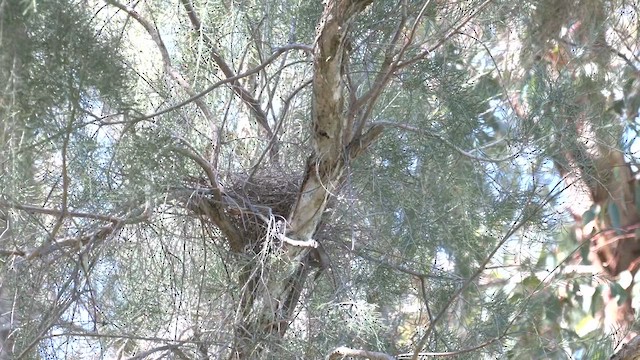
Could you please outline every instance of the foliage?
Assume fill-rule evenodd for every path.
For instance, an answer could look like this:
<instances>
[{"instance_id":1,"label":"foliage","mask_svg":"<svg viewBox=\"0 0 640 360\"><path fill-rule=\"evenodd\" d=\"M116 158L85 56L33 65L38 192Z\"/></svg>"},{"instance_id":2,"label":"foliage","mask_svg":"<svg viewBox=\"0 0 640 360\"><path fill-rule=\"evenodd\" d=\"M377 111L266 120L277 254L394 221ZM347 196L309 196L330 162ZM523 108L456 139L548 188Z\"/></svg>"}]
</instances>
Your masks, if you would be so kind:
<instances>
[{"instance_id":1,"label":"foliage","mask_svg":"<svg viewBox=\"0 0 640 360\"><path fill-rule=\"evenodd\" d=\"M605 358L624 336L611 337L604 308L639 300L632 265L615 272L597 260L596 235L636 239L636 185L632 200L617 196L621 184L634 178L638 103L637 4L617 1L469 1L463 2L363 1L333 40L340 51L340 88L331 96L345 125L341 153L330 172L313 237L321 246L300 249L286 241L304 241L290 224L306 195L305 183L326 171L320 146L323 100L317 81L324 61L314 45L322 41L320 29L340 16L327 17L322 7L352 1L275 1L53 2L4 1L0 3L0 80L5 85L0 92L0 234L1 267L0 310L12 316L0 318L14 356L29 358L322 358L339 346L377 351L408 359L416 352L447 353L458 358ZM622 165L611 161L619 153Z\"/></svg>"}]
</instances>

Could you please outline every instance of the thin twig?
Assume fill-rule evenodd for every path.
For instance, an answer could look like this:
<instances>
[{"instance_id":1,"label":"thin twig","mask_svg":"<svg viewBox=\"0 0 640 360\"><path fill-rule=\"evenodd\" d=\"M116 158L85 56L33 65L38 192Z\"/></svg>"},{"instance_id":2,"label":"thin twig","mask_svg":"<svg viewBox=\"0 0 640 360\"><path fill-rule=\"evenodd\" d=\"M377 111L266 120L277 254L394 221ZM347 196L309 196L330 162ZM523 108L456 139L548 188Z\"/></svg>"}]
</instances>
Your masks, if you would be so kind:
<instances>
[{"instance_id":1,"label":"thin twig","mask_svg":"<svg viewBox=\"0 0 640 360\"><path fill-rule=\"evenodd\" d=\"M135 118L130 121L134 122L138 122L150 119L174 111L187 105L203 97L212 91L223 85L236 81L245 77L250 76L259 72L274 61L284 52L292 50L303 50L309 52L313 50L310 46L303 44L288 44L276 49L276 51L264 62L256 67L243 73L219 81L211 85L200 92L192 96L185 100L165 109L146 115Z\"/></svg>"},{"instance_id":2,"label":"thin twig","mask_svg":"<svg viewBox=\"0 0 640 360\"><path fill-rule=\"evenodd\" d=\"M68 198L69 180L67 162L67 157L69 140L71 133L72 121L75 116L75 105L71 104L72 108L70 118L67 122L65 135L63 140L62 153L61 155L62 159L62 189L61 210L57 220L53 227L53 228L49 235L50 239L53 240L62 226L65 218L68 207Z\"/></svg>"},{"instance_id":3,"label":"thin twig","mask_svg":"<svg viewBox=\"0 0 640 360\"><path fill-rule=\"evenodd\" d=\"M0 206L12 208L32 213L36 213L55 216L60 216L81 218L85 218L104 221L111 222L115 223L124 219L117 217L113 216L96 214L79 212L66 210L66 211L56 209L44 208L39 206L20 204L16 204L0 200Z\"/></svg>"},{"instance_id":4,"label":"thin twig","mask_svg":"<svg viewBox=\"0 0 640 360\"><path fill-rule=\"evenodd\" d=\"M534 207L533 211L527 213L523 210L514 222L512 226L497 244L485 258L476 271L455 291L450 300L437 314L417 344L413 355L412 360L418 360L422 350L430 336L436 325L445 315L449 307L475 280L479 276L483 273L491 260L503 245L520 229L547 204L567 189L570 185L565 186L557 192L553 192L560 184L559 182L550 192L546 199L540 203L534 206L531 202L525 205L524 209L530 208L530 205Z\"/></svg>"},{"instance_id":5,"label":"thin twig","mask_svg":"<svg viewBox=\"0 0 640 360\"><path fill-rule=\"evenodd\" d=\"M433 45L416 56L408 60L398 63L397 66L398 69L411 65L421 60L437 49L441 47L447 41L456 34L470 21L488 6L493 0L486 0L478 6L465 18L456 26L452 28L449 32Z\"/></svg>"},{"instance_id":6,"label":"thin twig","mask_svg":"<svg viewBox=\"0 0 640 360\"><path fill-rule=\"evenodd\" d=\"M144 18L136 11L132 7L124 5L114 0L107 0L108 3L124 11L141 25L142 25L155 43L161 55L166 72L188 94L210 124L213 133L211 138L217 139L218 130L213 113L204 100L194 91L189 83L179 71L173 67L169 53L157 29L154 25ZM138 118L131 122L131 126L142 119ZM218 148L219 144L213 144L214 148Z\"/></svg>"},{"instance_id":7,"label":"thin twig","mask_svg":"<svg viewBox=\"0 0 640 360\"><path fill-rule=\"evenodd\" d=\"M461 149L445 138L439 135L433 133L407 124L397 123L389 121L379 121L374 123L371 125L376 125L388 127L395 127L401 129L406 130L427 136L435 139L443 143L457 152L462 155L473 160L481 161L486 162L498 163L512 160L518 156L517 154L510 155L503 158L496 159L487 157L477 156L468 151ZM477 151L475 149L470 151Z\"/></svg>"}]
</instances>

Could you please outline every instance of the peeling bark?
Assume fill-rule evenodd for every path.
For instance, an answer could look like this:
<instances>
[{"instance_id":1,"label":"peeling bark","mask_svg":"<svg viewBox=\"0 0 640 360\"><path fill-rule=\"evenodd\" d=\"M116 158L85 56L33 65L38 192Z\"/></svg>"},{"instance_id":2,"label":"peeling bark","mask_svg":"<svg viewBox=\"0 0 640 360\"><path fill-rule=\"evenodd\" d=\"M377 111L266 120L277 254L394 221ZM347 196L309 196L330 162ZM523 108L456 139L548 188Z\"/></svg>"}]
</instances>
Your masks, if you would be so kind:
<instances>
[{"instance_id":1,"label":"peeling bark","mask_svg":"<svg viewBox=\"0 0 640 360\"><path fill-rule=\"evenodd\" d=\"M640 201L640 189L620 146L623 133L624 120L608 109L610 100L600 93L594 80L580 71L580 65L596 60L605 68L610 64L603 59L608 55L599 48L605 40L601 38L602 34L594 34L584 37L581 18L586 12L567 17L573 24L555 49L547 49L543 57L550 74L571 81L578 96L569 102L559 103L547 112L558 120L554 135L559 145L554 160L555 165L568 187L567 191L570 202L566 209L576 221L573 228L576 239L581 246L589 246L589 260L599 272L611 281L603 290L605 308L602 314L605 330L617 333L617 341L622 341L635 318L631 304L633 283L621 292L616 282L621 274L627 271L634 277L640 266L640 215L638 208ZM568 43L580 44L590 50L581 55L576 54L568 49ZM597 17L598 28L606 28L603 17ZM601 59L590 58L591 54L605 54ZM550 39L541 34L540 43ZM614 292L610 286L618 287Z\"/></svg>"},{"instance_id":2,"label":"peeling bark","mask_svg":"<svg viewBox=\"0 0 640 360\"><path fill-rule=\"evenodd\" d=\"M608 124L615 125L618 119L589 105L591 94L584 94L576 101L584 111L577 115L567 115L567 123L562 125L564 133L559 133L559 141L563 150L555 160L556 167L569 186L568 195L572 200L566 208L575 220L574 231L577 240L589 247L589 261L614 283L623 271L629 271L633 277L638 270L640 255L640 239L636 236L640 218L636 203L636 180L617 143L622 132L605 133L597 133L594 129ZM634 314L631 305L632 284L625 290L627 294L625 299L619 303L616 295L607 287L603 292L605 307L603 312L604 328L622 335L634 321ZM602 123L591 120L599 119ZM623 335L618 338L622 342ZM615 128L609 125L607 129Z\"/></svg>"},{"instance_id":3,"label":"peeling bark","mask_svg":"<svg viewBox=\"0 0 640 360\"><path fill-rule=\"evenodd\" d=\"M295 310L311 268L311 256L317 243L312 238L319 224L330 197L338 191L342 181L345 162L360 154L364 148L380 134L381 126L356 139L342 137L349 125L346 115L344 94L343 71L345 39L352 19L370 4L373 0L336 0L326 2L324 11L319 24L314 50L313 105L312 132L313 152L308 158L304 177L297 199L287 222L286 237L311 246L288 246L286 253L276 260L254 259L252 266L246 266L243 276L244 285L242 318L236 332L237 340L232 358L237 359L254 358L282 339L293 319Z\"/></svg>"}]
</instances>

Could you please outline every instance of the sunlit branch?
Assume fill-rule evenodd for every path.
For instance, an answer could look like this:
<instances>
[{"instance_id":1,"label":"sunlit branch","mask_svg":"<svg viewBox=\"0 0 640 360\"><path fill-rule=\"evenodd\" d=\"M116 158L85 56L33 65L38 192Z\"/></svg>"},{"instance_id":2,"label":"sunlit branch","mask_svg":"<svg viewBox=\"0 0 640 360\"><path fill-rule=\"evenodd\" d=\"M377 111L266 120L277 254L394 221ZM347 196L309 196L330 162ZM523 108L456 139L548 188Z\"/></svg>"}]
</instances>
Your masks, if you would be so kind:
<instances>
[{"instance_id":1,"label":"sunlit branch","mask_svg":"<svg viewBox=\"0 0 640 360\"><path fill-rule=\"evenodd\" d=\"M395 360L395 358L389 354L358 349L354 349L342 346L333 350L326 356L325 360L331 360L342 359L348 357L365 358L375 360Z\"/></svg>"},{"instance_id":2,"label":"sunlit branch","mask_svg":"<svg viewBox=\"0 0 640 360\"><path fill-rule=\"evenodd\" d=\"M152 38L161 54L165 70L174 81L179 84L188 95L194 99L192 100L204 115L212 129L212 139L218 139L217 135L219 130L216 123L213 113L203 99L196 97L197 93L194 91L189 83L181 73L173 67L169 53L158 31L154 25L144 18L136 11L132 7L121 4L114 0L107 0L107 2L124 11L144 27L147 32ZM219 144L213 144L213 148L218 148ZM217 168L217 163L212 165ZM140 119L135 120L140 121Z\"/></svg>"}]
</instances>

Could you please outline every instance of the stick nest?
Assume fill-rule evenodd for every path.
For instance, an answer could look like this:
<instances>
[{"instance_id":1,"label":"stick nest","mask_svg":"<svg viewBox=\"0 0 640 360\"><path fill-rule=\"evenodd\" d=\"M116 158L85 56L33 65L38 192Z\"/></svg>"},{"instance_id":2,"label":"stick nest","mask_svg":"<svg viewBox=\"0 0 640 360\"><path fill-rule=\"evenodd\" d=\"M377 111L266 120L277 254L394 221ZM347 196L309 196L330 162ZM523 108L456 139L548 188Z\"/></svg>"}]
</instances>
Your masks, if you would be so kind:
<instances>
[{"instance_id":1,"label":"stick nest","mask_svg":"<svg viewBox=\"0 0 640 360\"><path fill-rule=\"evenodd\" d=\"M233 176L229 178L229 185L225 186L225 192L228 197L228 212L232 220L245 236L258 240L264 236L269 224L264 222L266 218L268 222L283 221L287 219L296 201L302 177L300 174L290 174L270 172L256 173L250 180L247 175Z\"/></svg>"}]
</instances>

